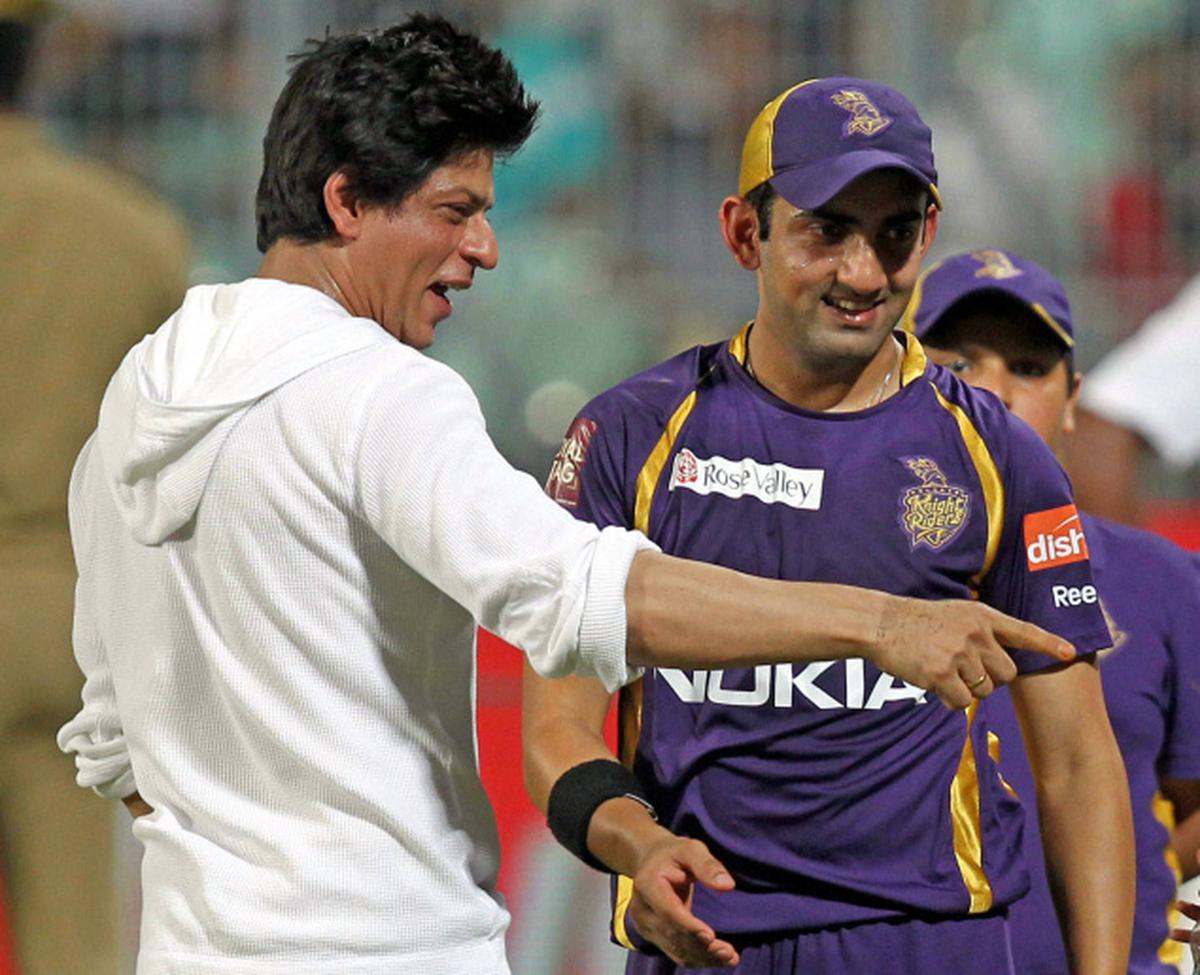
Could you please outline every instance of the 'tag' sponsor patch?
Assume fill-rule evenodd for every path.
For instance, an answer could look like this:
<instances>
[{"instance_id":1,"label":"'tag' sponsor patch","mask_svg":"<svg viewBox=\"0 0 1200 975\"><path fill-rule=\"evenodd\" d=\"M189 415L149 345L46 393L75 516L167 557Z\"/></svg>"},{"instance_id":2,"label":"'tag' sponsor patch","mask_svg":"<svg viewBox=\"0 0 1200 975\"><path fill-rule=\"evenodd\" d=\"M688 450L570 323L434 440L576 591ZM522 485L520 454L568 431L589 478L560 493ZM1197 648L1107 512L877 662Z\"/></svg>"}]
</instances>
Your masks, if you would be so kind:
<instances>
[{"instance_id":1,"label":"'tag' sponsor patch","mask_svg":"<svg viewBox=\"0 0 1200 975\"><path fill-rule=\"evenodd\" d=\"M570 426L554 459L545 489L546 493L559 504L568 508L577 508L580 491L580 477L596 426L594 421L578 416Z\"/></svg>"},{"instance_id":2,"label":"'tag' sponsor patch","mask_svg":"<svg viewBox=\"0 0 1200 975\"><path fill-rule=\"evenodd\" d=\"M1078 513L1074 504L1059 507L1025 515L1023 522L1024 539L1028 568L1032 572L1089 559L1089 553Z\"/></svg>"}]
</instances>

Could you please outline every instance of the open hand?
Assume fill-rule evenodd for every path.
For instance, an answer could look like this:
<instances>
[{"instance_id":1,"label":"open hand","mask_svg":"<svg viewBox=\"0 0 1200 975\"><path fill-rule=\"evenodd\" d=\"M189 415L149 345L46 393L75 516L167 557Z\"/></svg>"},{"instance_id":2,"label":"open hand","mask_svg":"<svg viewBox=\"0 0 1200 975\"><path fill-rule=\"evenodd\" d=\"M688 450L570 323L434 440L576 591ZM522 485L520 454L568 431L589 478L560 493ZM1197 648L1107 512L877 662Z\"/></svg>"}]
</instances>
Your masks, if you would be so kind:
<instances>
[{"instance_id":1,"label":"open hand","mask_svg":"<svg viewBox=\"0 0 1200 975\"><path fill-rule=\"evenodd\" d=\"M634 877L634 890L629 909L632 918L642 936L656 945L676 963L687 967L710 968L733 967L739 963L739 955L732 945L718 938L712 928L693 914L691 910L693 886L699 882L714 890L730 890L735 886L732 878L703 842L670 835L649 850Z\"/></svg>"}]
</instances>

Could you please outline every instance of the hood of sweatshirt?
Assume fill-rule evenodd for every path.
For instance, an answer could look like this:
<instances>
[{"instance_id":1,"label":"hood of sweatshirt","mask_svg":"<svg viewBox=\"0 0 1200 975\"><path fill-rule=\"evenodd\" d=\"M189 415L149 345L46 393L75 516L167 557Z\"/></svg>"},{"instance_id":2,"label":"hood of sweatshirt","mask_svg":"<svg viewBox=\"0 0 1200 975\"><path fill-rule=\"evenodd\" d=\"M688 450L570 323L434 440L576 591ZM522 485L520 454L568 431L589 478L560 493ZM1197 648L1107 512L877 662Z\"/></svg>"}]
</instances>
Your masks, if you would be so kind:
<instances>
[{"instance_id":1,"label":"hood of sweatshirt","mask_svg":"<svg viewBox=\"0 0 1200 975\"><path fill-rule=\"evenodd\" d=\"M212 467L223 444L239 417L259 399L301 374L332 359L377 344L391 343L396 340L374 321L350 315L340 304L313 288L267 279L251 279L237 284L195 286L188 291L180 309L159 328L131 349L114 375L102 401L95 441L116 506L135 539L144 544L159 544L191 519L200 501Z\"/></svg>"}]
</instances>

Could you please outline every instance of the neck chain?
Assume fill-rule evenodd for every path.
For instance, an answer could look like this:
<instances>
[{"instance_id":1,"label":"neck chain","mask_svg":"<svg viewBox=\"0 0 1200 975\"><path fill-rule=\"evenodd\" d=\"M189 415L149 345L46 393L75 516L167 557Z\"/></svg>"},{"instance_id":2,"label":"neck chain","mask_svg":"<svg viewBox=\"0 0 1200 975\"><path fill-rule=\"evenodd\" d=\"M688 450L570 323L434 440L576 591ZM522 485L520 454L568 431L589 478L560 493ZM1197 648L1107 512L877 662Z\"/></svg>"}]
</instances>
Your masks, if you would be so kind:
<instances>
[{"instance_id":1,"label":"neck chain","mask_svg":"<svg viewBox=\"0 0 1200 975\"><path fill-rule=\"evenodd\" d=\"M871 398L861 409L868 409L879 404L895 372L896 368L903 356L903 349L894 338L889 336L895 352L891 366ZM745 347L744 368L750 377L758 381L751 359L749 341L748 334Z\"/></svg>"},{"instance_id":2,"label":"neck chain","mask_svg":"<svg viewBox=\"0 0 1200 975\"><path fill-rule=\"evenodd\" d=\"M889 335L889 340L892 342L895 352L891 366L871 399L862 409L866 409L878 404L881 400L893 376L897 365L902 357L902 353L899 345Z\"/></svg>"}]
</instances>

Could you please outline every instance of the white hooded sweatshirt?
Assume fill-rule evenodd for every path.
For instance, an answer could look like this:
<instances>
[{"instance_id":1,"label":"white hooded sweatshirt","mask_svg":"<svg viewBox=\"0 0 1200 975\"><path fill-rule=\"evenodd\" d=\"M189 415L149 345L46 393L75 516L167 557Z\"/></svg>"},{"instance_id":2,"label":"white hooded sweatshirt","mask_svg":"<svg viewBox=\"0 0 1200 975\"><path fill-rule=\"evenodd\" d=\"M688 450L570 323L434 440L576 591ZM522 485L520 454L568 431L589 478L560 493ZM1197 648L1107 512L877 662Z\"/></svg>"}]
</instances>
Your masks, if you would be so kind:
<instances>
[{"instance_id":1,"label":"white hooded sweatshirt","mask_svg":"<svg viewBox=\"0 0 1200 975\"><path fill-rule=\"evenodd\" d=\"M494 820L478 776L474 727L474 634L477 621L524 649L540 673L595 673L611 689L636 675L625 666L624 579L644 537L580 523L545 498L535 480L510 468L488 440L476 399L461 378L311 288L255 278L239 284L192 288L179 312L127 354L104 397L97 431L81 453L71 483L70 519L79 573L74 644L85 679L82 711L59 732L60 747L76 755L79 783L111 798L138 792L155 810L133 826L145 847L140 974L361 975L417 971L422 975L507 973L502 940L509 919L495 887L498 851Z\"/></svg>"}]
</instances>

